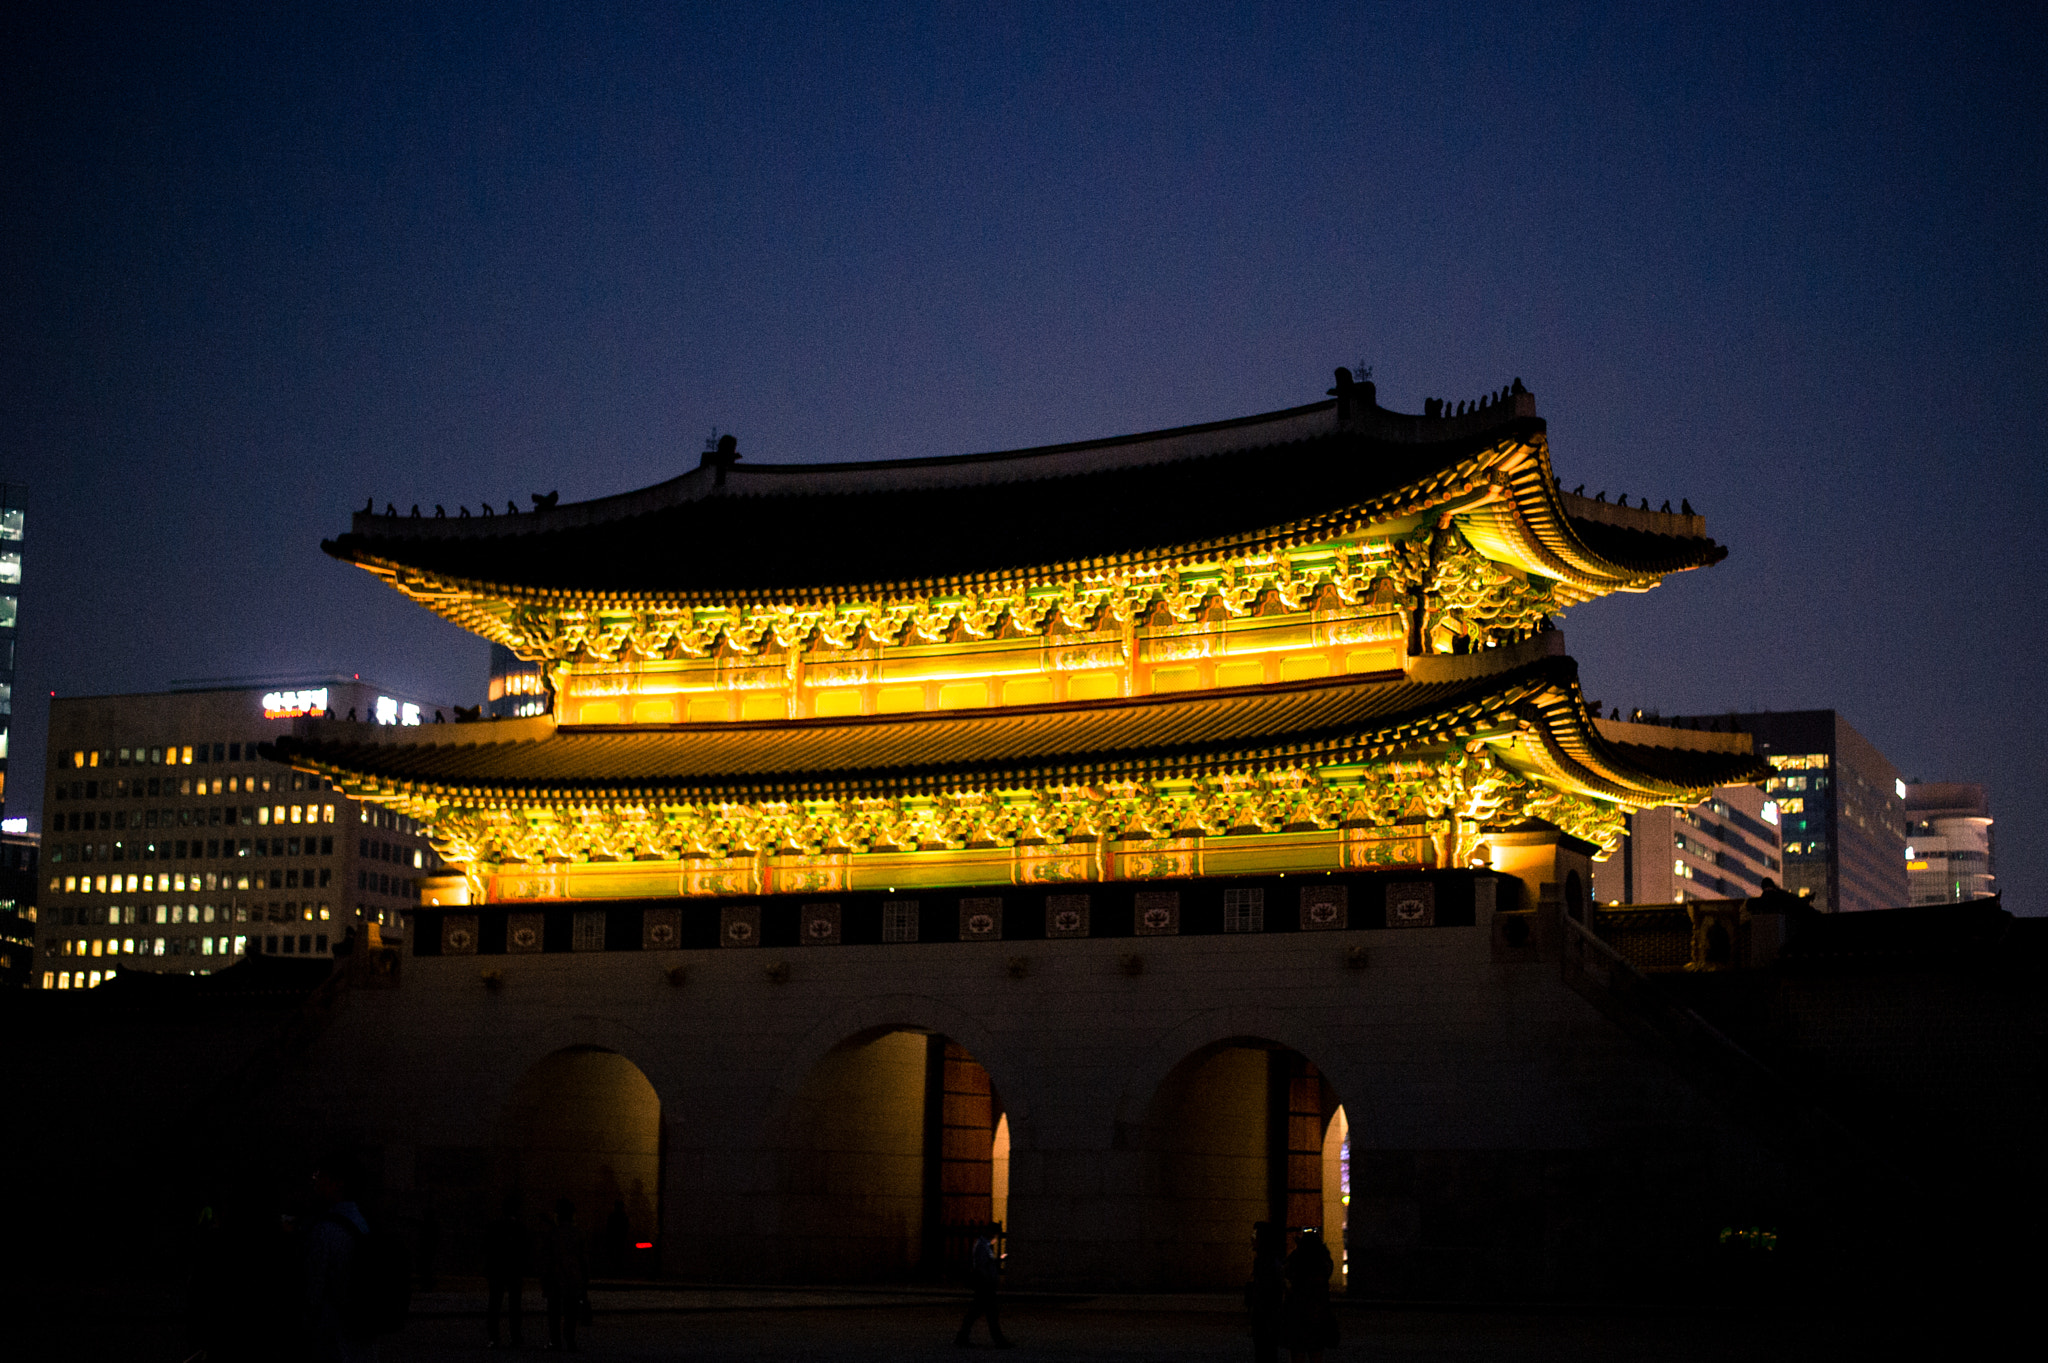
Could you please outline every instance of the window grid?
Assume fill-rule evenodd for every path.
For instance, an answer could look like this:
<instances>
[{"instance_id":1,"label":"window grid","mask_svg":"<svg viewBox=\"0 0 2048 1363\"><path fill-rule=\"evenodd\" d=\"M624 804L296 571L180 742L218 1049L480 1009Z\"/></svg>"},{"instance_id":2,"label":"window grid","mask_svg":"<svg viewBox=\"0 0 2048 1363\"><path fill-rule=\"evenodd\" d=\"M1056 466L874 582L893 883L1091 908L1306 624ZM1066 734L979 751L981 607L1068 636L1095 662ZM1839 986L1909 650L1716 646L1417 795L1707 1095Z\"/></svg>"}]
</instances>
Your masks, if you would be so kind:
<instances>
[{"instance_id":1,"label":"window grid","mask_svg":"<svg viewBox=\"0 0 2048 1363\"><path fill-rule=\"evenodd\" d=\"M1263 932L1263 889L1240 889L1224 890L1224 932Z\"/></svg>"}]
</instances>

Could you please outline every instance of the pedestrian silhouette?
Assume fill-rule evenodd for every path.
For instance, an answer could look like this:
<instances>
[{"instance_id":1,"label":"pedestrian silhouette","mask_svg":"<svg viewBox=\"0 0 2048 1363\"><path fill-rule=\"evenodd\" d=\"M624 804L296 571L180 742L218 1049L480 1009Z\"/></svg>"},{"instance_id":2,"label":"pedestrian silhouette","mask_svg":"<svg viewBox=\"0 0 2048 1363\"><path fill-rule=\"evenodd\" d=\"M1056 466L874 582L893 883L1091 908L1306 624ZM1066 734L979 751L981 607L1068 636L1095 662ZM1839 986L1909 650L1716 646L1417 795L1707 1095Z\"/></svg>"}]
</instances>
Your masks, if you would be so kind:
<instances>
[{"instance_id":1,"label":"pedestrian silhouette","mask_svg":"<svg viewBox=\"0 0 2048 1363\"><path fill-rule=\"evenodd\" d=\"M1330 1302L1329 1283L1334 1263L1317 1227L1298 1231L1296 1247L1286 1260L1285 1273L1287 1288L1284 1316L1284 1337L1293 1363L1321 1363L1323 1351L1339 1343L1338 1325Z\"/></svg>"},{"instance_id":2,"label":"pedestrian silhouette","mask_svg":"<svg viewBox=\"0 0 2048 1363\"><path fill-rule=\"evenodd\" d=\"M436 1285L435 1266L440 1240L440 1225L430 1196L418 1224L415 1240L416 1263L419 1287L423 1290L432 1290Z\"/></svg>"},{"instance_id":3,"label":"pedestrian silhouette","mask_svg":"<svg viewBox=\"0 0 2048 1363\"><path fill-rule=\"evenodd\" d=\"M486 1322L489 1347L494 1349L502 1346L500 1331L501 1308L508 1310L511 1347L518 1348L522 1341L522 1293L529 1255L528 1233L521 1217L521 1198L516 1191L504 1197L500 1216L486 1228L485 1259L488 1296Z\"/></svg>"},{"instance_id":4,"label":"pedestrian silhouette","mask_svg":"<svg viewBox=\"0 0 2048 1363\"><path fill-rule=\"evenodd\" d=\"M1004 1334L1000 1325L998 1294L1002 1264L997 1245L1000 1227L992 1222L974 1228L978 1231L970 1256L970 1277L973 1295L954 1342L957 1347L971 1347L971 1330L977 1318L985 1318L993 1346L1007 1349L1012 1343Z\"/></svg>"},{"instance_id":5,"label":"pedestrian silhouette","mask_svg":"<svg viewBox=\"0 0 2048 1363\"><path fill-rule=\"evenodd\" d=\"M1286 1292L1286 1250L1284 1232L1269 1221L1258 1221L1253 1226L1253 1263L1246 1296L1253 1337L1255 1363L1277 1363L1284 1327L1283 1314Z\"/></svg>"},{"instance_id":6,"label":"pedestrian silhouette","mask_svg":"<svg viewBox=\"0 0 2048 1363\"><path fill-rule=\"evenodd\" d=\"M565 1197L557 1202L554 1222L548 1232L542 1268L542 1287L546 1302L550 1347L575 1353L577 1347L575 1337L589 1283L588 1249L580 1228L575 1224L573 1203Z\"/></svg>"},{"instance_id":7,"label":"pedestrian silhouette","mask_svg":"<svg viewBox=\"0 0 2048 1363\"><path fill-rule=\"evenodd\" d=\"M378 1355L375 1340L358 1317L357 1275L368 1271L361 1249L370 1229L356 1201L361 1179L355 1161L342 1155L324 1160L312 1176L313 1203L319 1212L305 1233L305 1296L310 1357L324 1363L374 1363Z\"/></svg>"},{"instance_id":8,"label":"pedestrian silhouette","mask_svg":"<svg viewBox=\"0 0 2048 1363\"><path fill-rule=\"evenodd\" d=\"M611 1276L618 1277L624 1273L631 1239L630 1226L624 1200L616 1199L604 1229L603 1241L606 1269Z\"/></svg>"}]
</instances>

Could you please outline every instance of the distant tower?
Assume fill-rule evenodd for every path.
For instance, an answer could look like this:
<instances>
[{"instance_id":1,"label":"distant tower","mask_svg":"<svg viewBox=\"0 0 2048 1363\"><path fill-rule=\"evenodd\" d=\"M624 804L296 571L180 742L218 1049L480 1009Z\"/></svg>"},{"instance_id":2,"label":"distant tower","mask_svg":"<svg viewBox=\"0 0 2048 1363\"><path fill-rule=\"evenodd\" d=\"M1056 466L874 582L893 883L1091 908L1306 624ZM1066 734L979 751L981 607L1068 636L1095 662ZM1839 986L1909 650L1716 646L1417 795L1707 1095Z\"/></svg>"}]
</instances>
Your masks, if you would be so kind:
<instances>
[{"instance_id":1,"label":"distant tower","mask_svg":"<svg viewBox=\"0 0 2048 1363\"><path fill-rule=\"evenodd\" d=\"M509 649L494 643L491 647L490 673L484 714L492 718L511 718L537 716L548 713L552 704L540 665L521 660Z\"/></svg>"},{"instance_id":2,"label":"distant tower","mask_svg":"<svg viewBox=\"0 0 2048 1363\"><path fill-rule=\"evenodd\" d=\"M0 482L0 814L4 814L15 678L24 527L25 488L17 483Z\"/></svg>"},{"instance_id":3,"label":"distant tower","mask_svg":"<svg viewBox=\"0 0 2048 1363\"><path fill-rule=\"evenodd\" d=\"M1905 805L1908 843L1905 859L1913 905L1961 902L1997 894L1994 831L1986 787L1979 783L1908 783Z\"/></svg>"}]
</instances>

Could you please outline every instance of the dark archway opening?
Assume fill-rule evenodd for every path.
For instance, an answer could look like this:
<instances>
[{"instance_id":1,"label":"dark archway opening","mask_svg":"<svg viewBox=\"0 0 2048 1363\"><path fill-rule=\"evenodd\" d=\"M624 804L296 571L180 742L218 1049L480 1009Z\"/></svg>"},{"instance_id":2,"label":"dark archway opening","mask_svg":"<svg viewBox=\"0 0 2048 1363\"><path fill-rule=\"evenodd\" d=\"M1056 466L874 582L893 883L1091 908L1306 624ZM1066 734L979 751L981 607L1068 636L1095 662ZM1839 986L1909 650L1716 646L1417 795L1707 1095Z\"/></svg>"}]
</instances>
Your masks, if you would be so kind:
<instances>
[{"instance_id":1,"label":"dark archway opening","mask_svg":"<svg viewBox=\"0 0 2048 1363\"><path fill-rule=\"evenodd\" d=\"M622 1055L596 1047L573 1047L546 1057L530 1068L517 1084L500 1121L495 1178L500 1194L517 1193L528 1230L538 1233L561 1199L573 1204L575 1221L589 1241L593 1271L602 1276L652 1277L658 1266L661 1181L661 1104L655 1088L640 1069Z\"/></svg>"},{"instance_id":2,"label":"dark archway opening","mask_svg":"<svg viewBox=\"0 0 2048 1363\"><path fill-rule=\"evenodd\" d=\"M1161 1084L1147 1113L1149 1275L1153 1286L1187 1290L1221 1290L1242 1286L1248 1274L1253 1223L1266 1219L1296 1231L1312 1227L1321 1232L1334 1260L1333 1286L1343 1287L1348 1206L1348 1121L1333 1087L1311 1062L1290 1048L1246 1037L1209 1047L1184 1061Z\"/></svg>"},{"instance_id":3,"label":"dark archway opening","mask_svg":"<svg viewBox=\"0 0 2048 1363\"><path fill-rule=\"evenodd\" d=\"M850 1039L822 1060L798 1091L780 1135L774 1191L777 1230L766 1267L772 1274L795 1281L864 1282L948 1279L964 1268L977 1226L1007 1223L1009 1134L1007 1118L987 1071L962 1045L938 1034L889 1028Z\"/></svg>"}]
</instances>

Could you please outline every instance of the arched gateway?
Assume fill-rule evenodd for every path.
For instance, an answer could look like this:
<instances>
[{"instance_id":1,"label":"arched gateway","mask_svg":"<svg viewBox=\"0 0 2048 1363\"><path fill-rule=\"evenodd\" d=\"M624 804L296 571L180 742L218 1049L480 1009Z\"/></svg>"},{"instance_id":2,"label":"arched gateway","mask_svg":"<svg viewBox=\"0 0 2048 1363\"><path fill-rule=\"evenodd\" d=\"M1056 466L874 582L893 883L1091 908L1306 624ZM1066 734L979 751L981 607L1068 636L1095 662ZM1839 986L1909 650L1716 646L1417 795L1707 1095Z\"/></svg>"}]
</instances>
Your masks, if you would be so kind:
<instances>
[{"instance_id":1,"label":"arched gateway","mask_svg":"<svg viewBox=\"0 0 2048 1363\"><path fill-rule=\"evenodd\" d=\"M1609 1038L1557 1044L1600 1021L1557 977L1558 943L1629 808L1696 798L1760 770L1745 737L1614 724L1588 708L1553 622L1562 611L1723 557L1698 518L1566 494L1552 472L1545 425L1519 381L1452 415L1382 410L1371 385L1340 370L1329 402L1141 436L991 455L854 464L752 464L729 441L693 472L640 492L491 519L418 520L363 514L327 550L545 669L549 714L488 724L306 722L277 755L424 823L460 874L427 883L396 989L363 993L336 1037L388 1031L419 1063L391 1084L439 1085L449 1098L413 1140L467 1147L486 1142L455 1095L510 1090L539 1039L630 1034L645 1054L660 1119L660 1268L673 1274L754 1279L880 1279L938 1272L970 1223L1003 1222L1018 1278L1048 1285L1241 1283L1251 1219L1351 1229L1350 1283L1424 1292L1414 1231L1438 1170L1477 1168L1500 1152L1599 1150L1610 1128L1573 1065L1610 1066L1646 1104L1689 1102ZM1508 1263L1470 1216L1473 1265Z\"/></svg>"}]
</instances>

